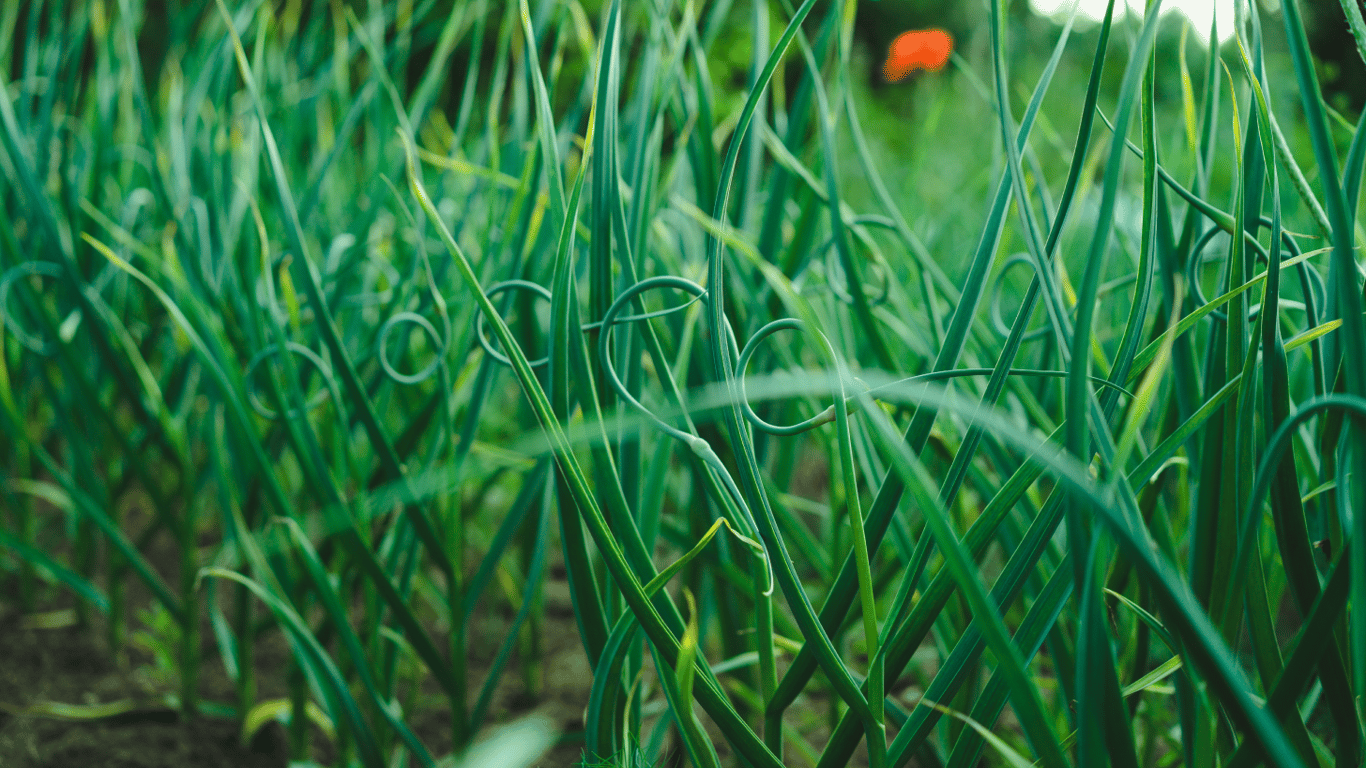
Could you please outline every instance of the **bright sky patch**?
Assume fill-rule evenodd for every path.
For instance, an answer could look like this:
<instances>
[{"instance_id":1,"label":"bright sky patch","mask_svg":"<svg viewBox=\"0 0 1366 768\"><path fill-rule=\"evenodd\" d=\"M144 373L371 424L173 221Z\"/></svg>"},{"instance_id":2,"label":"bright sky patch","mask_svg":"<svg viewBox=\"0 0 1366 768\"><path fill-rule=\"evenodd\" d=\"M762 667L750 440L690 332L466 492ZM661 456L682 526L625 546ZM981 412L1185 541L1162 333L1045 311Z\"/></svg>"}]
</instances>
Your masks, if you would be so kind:
<instances>
[{"instance_id":1,"label":"bright sky patch","mask_svg":"<svg viewBox=\"0 0 1366 768\"><path fill-rule=\"evenodd\" d=\"M1233 0L1163 0L1162 13L1177 11L1183 14L1191 21L1191 33L1207 44L1211 22L1217 12L1218 18L1218 34L1222 42L1230 39L1233 28ZM1072 9L1075 0L1030 0L1035 12L1064 20ZM1107 4L1106 0L1080 0L1079 16L1099 21L1103 18ZM1134 14L1141 16L1145 3L1141 0L1127 0ZM1122 13L1122 0L1116 0L1116 15Z\"/></svg>"}]
</instances>

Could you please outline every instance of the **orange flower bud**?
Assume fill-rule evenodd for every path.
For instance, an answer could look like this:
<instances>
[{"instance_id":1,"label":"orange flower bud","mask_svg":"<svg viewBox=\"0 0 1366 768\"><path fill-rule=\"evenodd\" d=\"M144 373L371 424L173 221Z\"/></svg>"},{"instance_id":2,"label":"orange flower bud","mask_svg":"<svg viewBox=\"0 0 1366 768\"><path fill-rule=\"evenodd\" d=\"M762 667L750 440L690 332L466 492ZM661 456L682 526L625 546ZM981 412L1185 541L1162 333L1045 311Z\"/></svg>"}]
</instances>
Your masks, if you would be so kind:
<instances>
[{"instance_id":1,"label":"orange flower bud","mask_svg":"<svg viewBox=\"0 0 1366 768\"><path fill-rule=\"evenodd\" d=\"M896 37L891 44L883 69L884 78L889 82L898 82L906 77L917 68L934 71L943 67L949 58L953 45L953 38L946 32L940 29L909 30Z\"/></svg>"}]
</instances>

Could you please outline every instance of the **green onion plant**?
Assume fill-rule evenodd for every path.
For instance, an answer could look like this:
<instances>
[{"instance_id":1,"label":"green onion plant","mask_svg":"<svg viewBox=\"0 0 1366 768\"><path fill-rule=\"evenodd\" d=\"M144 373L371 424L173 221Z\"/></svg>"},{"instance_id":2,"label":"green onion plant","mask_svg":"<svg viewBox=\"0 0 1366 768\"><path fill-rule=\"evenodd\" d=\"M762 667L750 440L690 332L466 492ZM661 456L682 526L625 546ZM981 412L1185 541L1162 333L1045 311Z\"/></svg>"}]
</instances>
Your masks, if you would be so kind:
<instances>
[{"instance_id":1,"label":"green onion plant","mask_svg":"<svg viewBox=\"0 0 1366 768\"><path fill-rule=\"evenodd\" d=\"M554 742L586 766L1192 766L1362 766L1366 706L1366 336L1360 203L1366 128L1321 93L1300 0L1237 3L1232 32L1211 27L1204 47L1155 0L1139 15L1112 2L1098 25L1046 21L1001 0L971 2L982 24L943 71L870 91L870 53L854 40L859 0L448 0L149 3L138 0L36 0L0 8L0 570L7 609L31 613L64 599L122 655L132 635L158 631L177 679L166 700L185 718L236 717L246 739L272 717L288 723L293 760L328 754L339 767L531 765ZM510 695L542 700L554 633L568 634L592 671L573 703L582 725L530 719L496 733ZM259 642L275 632L289 645L288 668L266 668ZM573 622L549 615L547 588L562 572ZM1345 21L1366 58L1361 7L1343 0ZM205 667L224 670L231 691L209 692Z\"/></svg>"}]
</instances>

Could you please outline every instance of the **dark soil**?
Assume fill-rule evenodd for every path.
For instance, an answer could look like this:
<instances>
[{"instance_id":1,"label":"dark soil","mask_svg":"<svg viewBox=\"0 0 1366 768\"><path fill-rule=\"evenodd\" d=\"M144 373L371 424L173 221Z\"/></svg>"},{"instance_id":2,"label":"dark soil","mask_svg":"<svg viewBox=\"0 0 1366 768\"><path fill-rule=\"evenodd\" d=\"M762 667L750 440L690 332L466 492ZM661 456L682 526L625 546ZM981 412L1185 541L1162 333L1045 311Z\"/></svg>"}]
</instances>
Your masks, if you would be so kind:
<instances>
[{"instance_id":1,"label":"dark soil","mask_svg":"<svg viewBox=\"0 0 1366 768\"><path fill-rule=\"evenodd\" d=\"M103 616L93 611L88 627L76 626L73 595L57 586L43 590L38 615L18 615L13 585L0 580L0 768L286 768L289 754L285 726L272 721L243 746L235 719L205 716L184 724L165 701L179 686L174 672L159 671L153 657L136 642L126 642L121 661L109 649ZM593 678L580 642L563 567L553 563L544 585L544 618L537 629L542 660L531 691L523 680L518 652L514 653L490 699L481 736L502 724L535 712L550 719L561 732L560 742L540 758L538 768L569 768L580 762L583 745L583 717ZM480 600L468 631L468 706L473 707L516 610L492 588ZM432 677L427 674L418 701L405 717L417 736L437 759L451 752L449 706ZM279 630L273 627L257 636L255 651L256 701L285 698L291 650ZM237 695L219 656L209 623L203 618L198 692L203 701L231 707ZM176 583L178 555L173 541L163 534L148 541L143 553L168 583ZM32 711L57 705L87 706L125 703L129 711L96 720L61 719ZM146 588L131 575L127 582L128 636L148 628L138 618L154 601ZM312 759L323 767L335 765L335 747L317 727L312 728ZM134 531L147 526L152 518L145 504L133 502L123 511L124 522ZM225 608L228 590L219 589L219 598ZM433 638L442 643L443 634L432 626Z\"/></svg>"},{"instance_id":2,"label":"dark soil","mask_svg":"<svg viewBox=\"0 0 1366 768\"><path fill-rule=\"evenodd\" d=\"M32 619L12 614L0 617L0 768L284 768L289 764L285 727L273 721L247 745L241 744L235 720L205 716L185 724L163 703L176 684L155 674L150 658L130 647L127 662L118 663L108 649L99 620L86 629L60 619L56 628L36 628ZM562 731L561 741L538 762L542 768L568 768L580 762L583 718L592 676L577 636L566 585L552 578L546 584L546 617L541 629L543 660L538 690L530 695L524 688L514 656L492 698L487 720L492 726L536 711L550 718ZM488 666L506 635L505 605L489 611L477 611L469 640L471 706L487 674ZM260 700L283 697L289 651L278 632L271 630L258 639L257 670ZM417 709L407 716L417 735L437 757L450 753L448 710L439 696L427 696L425 691ZM234 699L232 684L225 675L209 633L205 631L200 691L206 701L228 703ZM63 719L31 710L56 704L86 706L125 702L129 711L93 720ZM333 751L325 736L314 728L312 758L324 767L332 764Z\"/></svg>"},{"instance_id":3,"label":"dark soil","mask_svg":"<svg viewBox=\"0 0 1366 768\"><path fill-rule=\"evenodd\" d=\"M206 718L182 725L173 710L158 705L152 685L134 670L120 670L102 644L87 631L71 626L54 629L25 628L17 616L0 623L0 754L0 765L10 768L280 768L288 764L283 728L264 728L250 746L240 745L236 725L230 720ZM135 705L131 711L89 722L24 715L25 708L50 703L88 705L130 700Z\"/></svg>"}]
</instances>

